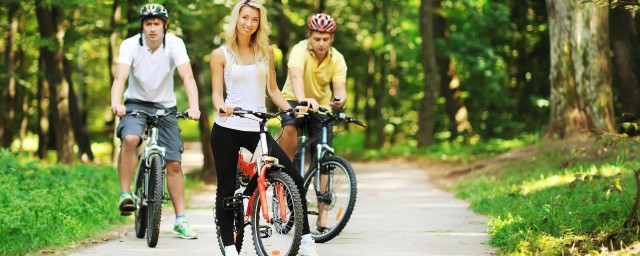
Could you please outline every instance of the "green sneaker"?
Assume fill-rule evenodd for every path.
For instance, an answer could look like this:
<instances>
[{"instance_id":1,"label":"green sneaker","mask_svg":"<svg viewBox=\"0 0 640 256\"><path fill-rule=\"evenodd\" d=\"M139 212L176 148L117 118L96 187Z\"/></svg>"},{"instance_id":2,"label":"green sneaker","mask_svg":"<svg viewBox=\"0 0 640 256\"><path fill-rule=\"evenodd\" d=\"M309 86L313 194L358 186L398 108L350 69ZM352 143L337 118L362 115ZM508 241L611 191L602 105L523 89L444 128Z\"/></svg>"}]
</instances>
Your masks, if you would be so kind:
<instances>
[{"instance_id":1,"label":"green sneaker","mask_svg":"<svg viewBox=\"0 0 640 256\"><path fill-rule=\"evenodd\" d=\"M126 192L128 193L121 193L119 201L119 209L122 216L128 216L132 214L132 213L135 209L135 207L131 193Z\"/></svg>"},{"instance_id":2,"label":"green sneaker","mask_svg":"<svg viewBox=\"0 0 640 256\"><path fill-rule=\"evenodd\" d=\"M184 239L197 239L197 233L192 229L191 228L186 219L182 220L178 222L177 220L174 224L173 231L174 235L178 236Z\"/></svg>"}]
</instances>

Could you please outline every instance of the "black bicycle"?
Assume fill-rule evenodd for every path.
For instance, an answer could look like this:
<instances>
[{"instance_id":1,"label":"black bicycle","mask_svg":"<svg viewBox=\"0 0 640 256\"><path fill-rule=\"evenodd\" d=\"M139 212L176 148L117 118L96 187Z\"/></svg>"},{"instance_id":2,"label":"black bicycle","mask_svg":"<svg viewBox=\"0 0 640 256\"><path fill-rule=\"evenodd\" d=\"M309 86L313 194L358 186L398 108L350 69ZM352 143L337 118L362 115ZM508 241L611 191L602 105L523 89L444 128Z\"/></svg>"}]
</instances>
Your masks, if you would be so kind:
<instances>
[{"instance_id":1,"label":"black bicycle","mask_svg":"<svg viewBox=\"0 0 640 256\"><path fill-rule=\"evenodd\" d=\"M304 178L304 184L309 222L324 226L317 226L316 229L311 229L311 233L316 242L322 243L330 240L337 236L344 228L349 220L355 206L357 194L357 182L355 173L350 163L342 157L335 155L334 150L328 143L328 126L333 122L349 124L353 123L362 127L366 127L362 122L353 117L348 116L344 113L333 114L324 108L320 107L318 113L323 113L326 117L320 116L321 120L322 132L320 137L308 138L307 129L303 128L299 137L299 146L294 156L294 163L299 169ZM315 155L311 156L311 163L307 172L305 174L305 156L307 148L312 142L320 140L316 147Z\"/></svg>"},{"instance_id":2,"label":"black bicycle","mask_svg":"<svg viewBox=\"0 0 640 256\"><path fill-rule=\"evenodd\" d=\"M181 112L167 112L164 110L159 110L154 114L149 113L141 110L134 110L125 112L132 117L141 116L146 116L146 128L144 136L145 145L143 153L139 156L137 170L135 177L133 200L134 202L135 226L136 238L143 238L147 234L146 239L149 247L155 247L158 241L160 230L160 222L163 202L168 201L170 197L165 193L166 189L165 176L166 178L166 171L165 148L158 145L158 130L157 125L164 117L173 116L184 119L188 118L188 114Z\"/></svg>"}]
</instances>

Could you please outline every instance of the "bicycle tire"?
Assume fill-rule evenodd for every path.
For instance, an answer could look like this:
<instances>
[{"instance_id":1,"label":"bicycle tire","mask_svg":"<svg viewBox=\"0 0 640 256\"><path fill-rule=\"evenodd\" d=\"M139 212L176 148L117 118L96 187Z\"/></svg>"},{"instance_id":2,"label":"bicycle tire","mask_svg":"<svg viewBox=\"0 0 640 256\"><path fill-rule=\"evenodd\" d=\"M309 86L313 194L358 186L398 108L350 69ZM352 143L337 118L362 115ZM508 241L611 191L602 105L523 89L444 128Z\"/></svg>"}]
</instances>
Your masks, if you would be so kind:
<instances>
[{"instance_id":1,"label":"bicycle tire","mask_svg":"<svg viewBox=\"0 0 640 256\"><path fill-rule=\"evenodd\" d=\"M234 224L233 226L234 242L237 252L240 253L242 248L244 235L244 229L245 225L244 220L244 211L243 207L240 208L234 211ZM222 253L222 255L226 255L224 248L225 246L223 242L220 230L218 223L217 216L215 217L216 225L216 231L218 243ZM236 179L236 189L239 188L239 176Z\"/></svg>"},{"instance_id":2,"label":"bicycle tire","mask_svg":"<svg viewBox=\"0 0 640 256\"><path fill-rule=\"evenodd\" d=\"M339 168L346 177L348 188L342 194L346 194L350 197L346 200L340 200L348 202L346 207L340 207L335 214L336 220L334 224L329 226L329 231L325 232L321 232L314 228L311 228L311 234L315 241L319 243L323 243L329 241L337 236L344 228L348 222L355 207L357 195L357 182L354 170L347 160L339 156L331 155L323 157L321 164L321 168L334 168L334 171ZM314 215L319 215L318 204L318 196L316 195L314 179L317 171L317 166L312 166L309 171L305 174L304 181L304 194L307 200L307 207L310 227L313 219L317 219ZM332 208L336 206L337 196L338 193L335 192L331 195L333 204ZM334 181L334 190L335 189L335 179Z\"/></svg>"},{"instance_id":3,"label":"bicycle tire","mask_svg":"<svg viewBox=\"0 0 640 256\"><path fill-rule=\"evenodd\" d=\"M144 238L146 231L146 223L147 215L146 206L142 205L144 186L144 164L141 164L136 178L134 191L136 200L135 202L136 208L134 212L135 216L135 233L137 238Z\"/></svg>"},{"instance_id":4,"label":"bicycle tire","mask_svg":"<svg viewBox=\"0 0 640 256\"><path fill-rule=\"evenodd\" d=\"M278 171L271 171L266 173L269 187L265 188L265 193L276 191L271 188L277 186L282 186L282 191L286 193L283 197L287 199L286 205L288 220L294 220L294 224L291 230L284 232L279 232L288 225L286 221L281 219L279 212L279 208L273 207L271 202L276 195L267 196L267 203L269 211L270 224L262 218L261 203L259 199L259 192L257 189L254 196L255 199L252 210L252 218L251 225L253 242L256 252L259 256L274 255L285 255L292 256L297 254L300 246L302 234L303 218L302 205L299 192L292 178L285 173ZM290 208L294 211L289 210Z\"/></svg>"},{"instance_id":5,"label":"bicycle tire","mask_svg":"<svg viewBox=\"0 0 640 256\"><path fill-rule=\"evenodd\" d=\"M151 166L148 185L149 187L148 196L153 200L147 204L147 243L149 247L155 247L158 241L160 230L160 224L163 200L164 176L164 172L161 159L159 155L153 155L151 158Z\"/></svg>"}]
</instances>

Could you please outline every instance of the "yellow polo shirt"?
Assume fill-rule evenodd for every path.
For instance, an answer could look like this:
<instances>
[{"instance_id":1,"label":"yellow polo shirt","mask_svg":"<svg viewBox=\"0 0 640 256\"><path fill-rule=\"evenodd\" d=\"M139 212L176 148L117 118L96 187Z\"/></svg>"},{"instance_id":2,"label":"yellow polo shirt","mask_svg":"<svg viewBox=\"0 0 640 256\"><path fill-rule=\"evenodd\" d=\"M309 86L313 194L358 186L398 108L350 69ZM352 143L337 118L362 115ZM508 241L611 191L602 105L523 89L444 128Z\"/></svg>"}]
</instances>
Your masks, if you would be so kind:
<instances>
[{"instance_id":1,"label":"yellow polo shirt","mask_svg":"<svg viewBox=\"0 0 640 256\"><path fill-rule=\"evenodd\" d=\"M342 54L332 47L329 55L319 65L314 53L308 47L307 40L302 40L292 48L288 62L288 68L297 68L303 70L304 90L306 98L313 98L317 100L320 106L330 109L329 104L332 99L332 94L330 86L330 82L346 82L347 66ZM288 75L283 88L283 93L286 100L290 100L297 101L293 90L290 76Z\"/></svg>"}]
</instances>

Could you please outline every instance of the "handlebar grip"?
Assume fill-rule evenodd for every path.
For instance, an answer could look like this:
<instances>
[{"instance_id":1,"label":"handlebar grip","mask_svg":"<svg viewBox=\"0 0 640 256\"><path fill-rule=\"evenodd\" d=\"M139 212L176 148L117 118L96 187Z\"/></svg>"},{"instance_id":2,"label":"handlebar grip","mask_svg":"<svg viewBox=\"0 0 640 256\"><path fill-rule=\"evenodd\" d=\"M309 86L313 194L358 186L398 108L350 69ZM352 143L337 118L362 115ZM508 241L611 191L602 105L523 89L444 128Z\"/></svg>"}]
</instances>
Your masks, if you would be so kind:
<instances>
[{"instance_id":1,"label":"handlebar grip","mask_svg":"<svg viewBox=\"0 0 640 256\"><path fill-rule=\"evenodd\" d=\"M323 107L319 107L318 110L321 112L328 112L328 110L327 109Z\"/></svg>"},{"instance_id":2,"label":"handlebar grip","mask_svg":"<svg viewBox=\"0 0 640 256\"><path fill-rule=\"evenodd\" d=\"M309 106L308 102L305 100L302 101L298 104L301 106Z\"/></svg>"},{"instance_id":3,"label":"handlebar grip","mask_svg":"<svg viewBox=\"0 0 640 256\"><path fill-rule=\"evenodd\" d=\"M218 109L219 113L227 113L221 108Z\"/></svg>"}]
</instances>

